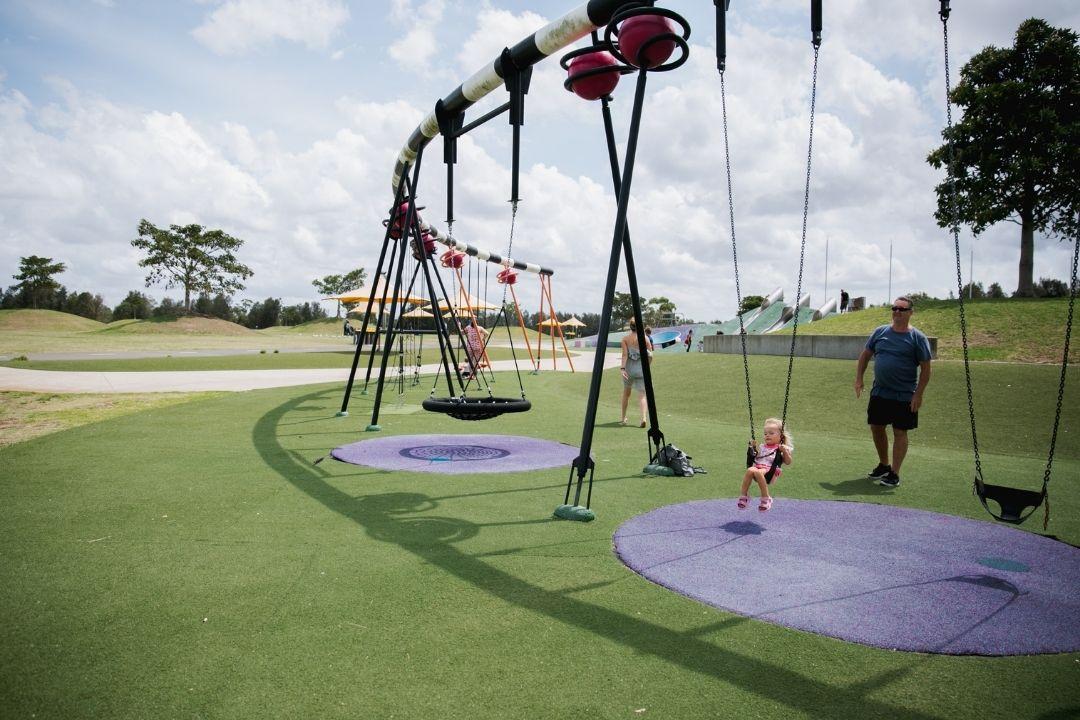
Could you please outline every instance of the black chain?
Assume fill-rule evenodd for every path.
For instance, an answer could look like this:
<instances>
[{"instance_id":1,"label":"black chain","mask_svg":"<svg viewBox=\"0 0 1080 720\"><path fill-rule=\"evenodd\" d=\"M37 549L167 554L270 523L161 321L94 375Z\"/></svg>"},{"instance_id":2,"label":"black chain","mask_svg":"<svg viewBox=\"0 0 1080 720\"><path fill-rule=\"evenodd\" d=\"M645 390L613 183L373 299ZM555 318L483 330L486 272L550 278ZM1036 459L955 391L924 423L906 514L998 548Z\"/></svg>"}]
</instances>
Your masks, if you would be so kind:
<instances>
[{"instance_id":1,"label":"black chain","mask_svg":"<svg viewBox=\"0 0 1080 720\"><path fill-rule=\"evenodd\" d=\"M1049 452L1043 480L1044 488L1049 483L1057 438L1066 382L1066 372L1068 367L1070 343L1078 281L1078 260L1080 260L1080 236L1074 239L1074 250L1070 286L1070 295L1062 363L1060 376L1055 417L1052 433Z\"/></svg>"},{"instance_id":2,"label":"black chain","mask_svg":"<svg viewBox=\"0 0 1080 720\"><path fill-rule=\"evenodd\" d=\"M515 367L515 371L522 399L525 399L526 395L521 376L512 337L513 333L510 327L508 314L506 317L506 324L510 346ZM509 269L516 222L516 218L518 210L518 200L512 200L512 211L511 224L506 255L504 261L507 263L505 267ZM500 316L505 313L506 299L509 283L503 283L504 287L500 309ZM552 332L554 332L554 326L552 326ZM536 366L539 368L539 361Z\"/></svg>"},{"instance_id":3,"label":"black chain","mask_svg":"<svg viewBox=\"0 0 1080 720\"><path fill-rule=\"evenodd\" d=\"M794 356L795 352L804 269L810 190L814 123L816 106L816 88L818 69L819 46L815 45L813 66L808 149L807 155L801 242L799 266L795 302L794 321L790 348L781 422L781 432L786 426L786 421L792 377Z\"/></svg>"},{"instance_id":4,"label":"black chain","mask_svg":"<svg viewBox=\"0 0 1080 720\"><path fill-rule=\"evenodd\" d=\"M963 298L963 287L959 237L959 208L956 185L955 153L949 131L953 128L950 97L951 83L949 56L947 15L942 15L945 66L946 112L947 127L946 138L946 146L948 150L947 177L950 189L949 193L952 216L950 222L955 254L959 313L967 397L975 466L975 477L973 483L973 492L978 493L983 477L977 434L969 356L969 349L965 308Z\"/></svg>"},{"instance_id":5,"label":"black chain","mask_svg":"<svg viewBox=\"0 0 1080 720\"><path fill-rule=\"evenodd\" d=\"M744 370L751 439L756 441L752 402L750 377L746 344L746 334L743 322L741 289L738 263L734 213L733 194L728 138L728 125L726 109L725 74L720 71L723 130L730 226L734 270L737 300L736 312L738 317L742 359Z\"/></svg>"}]
</instances>

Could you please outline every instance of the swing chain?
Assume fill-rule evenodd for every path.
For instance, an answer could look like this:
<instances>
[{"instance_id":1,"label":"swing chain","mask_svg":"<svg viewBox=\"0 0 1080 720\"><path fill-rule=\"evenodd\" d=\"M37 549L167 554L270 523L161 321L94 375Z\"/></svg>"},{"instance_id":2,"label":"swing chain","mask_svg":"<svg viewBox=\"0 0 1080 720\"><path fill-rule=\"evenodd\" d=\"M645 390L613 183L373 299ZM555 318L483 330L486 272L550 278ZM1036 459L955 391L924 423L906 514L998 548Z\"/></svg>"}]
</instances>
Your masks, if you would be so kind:
<instances>
[{"instance_id":1,"label":"swing chain","mask_svg":"<svg viewBox=\"0 0 1080 720\"><path fill-rule=\"evenodd\" d=\"M785 428L793 370L793 365L799 319L799 310L803 280L810 193L813 139L816 104L816 88L818 73L819 43L814 43L814 58L812 78L812 88L810 110L809 135L806 170L800 256L795 302L794 321L788 363L787 375L781 422L781 429Z\"/></svg>"},{"instance_id":2,"label":"swing chain","mask_svg":"<svg viewBox=\"0 0 1080 720\"><path fill-rule=\"evenodd\" d=\"M1044 488L1050 479L1065 389L1067 368L1068 364L1075 301L1077 293L1078 277L1078 260L1080 260L1080 236L1074 239L1074 250L1070 283L1070 296L1067 319L1063 356L1059 384L1055 417L1046 467L1044 473Z\"/></svg>"},{"instance_id":3,"label":"swing chain","mask_svg":"<svg viewBox=\"0 0 1080 720\"><path fill-rule=\"evenodd\" d=\"M751 394L751 386L746 344L746 334L743 322L742 305L734 215L733 190L731 175L731 166L728 137L728 124L726 108L725 73L721 70L720 75L723 129L730 226L730 232L732 240L732 251L737 301L736 312L739 322L741 350L745 381L751 440L756 440Z\"/></svg>"},{"instance_id":4,"label":"swing chain","mask_svg":"<svg viewBox=\"0 0 1080 720\"><path fill-rule=\"evenodd\" d=\"M955 153L951 138L946 137L949 152L947 176L950 187L950 200L952 213L951 224L956 263L956 273L958 292L958 302L968 407L971 429L975 467L975 478L973 482L973 492L978 493L979 485L983 479L980 454L977 436L973 394L969 357L969 349L965 308L963 298L962 270L960 256L959 233L959 207L956 188ZM942 12L940 16L943 24L943 34L945 65L946 106L947 136L953 127L950 94L951 86L948 34L948 13Z\"/></svg>"}]
</instances>

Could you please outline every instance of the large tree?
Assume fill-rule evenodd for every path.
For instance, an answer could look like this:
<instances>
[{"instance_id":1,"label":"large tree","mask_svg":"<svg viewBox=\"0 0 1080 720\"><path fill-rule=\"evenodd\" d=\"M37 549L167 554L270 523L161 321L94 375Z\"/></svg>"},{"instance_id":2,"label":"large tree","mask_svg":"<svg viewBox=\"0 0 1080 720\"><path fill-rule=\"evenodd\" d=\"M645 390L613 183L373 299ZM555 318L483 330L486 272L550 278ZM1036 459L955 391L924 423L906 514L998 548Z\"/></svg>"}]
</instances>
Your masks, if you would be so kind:
<instances>
[{"instance_id":1,"label":"large tree","mask_svg":"<svg viewBox=\"0 0 1080 720\"><path fill-rule=\"evenodd\" d=\"M20 281L12 288L17 288L24 297L29 299L33 308L37 309L40 302L46 305L49 298L62 286L52 277L65 271L67 266L61 262L54 262L52 258L48 258L33 255L20 258L19 273L12 277Z\"/></svg>"},{"instance_id":2,"label":"large tree","mask_svg":"<svg viewBox=\"0 0 1080 720\"><path fill-rule=\"evenodd\" d=\"M1052 26L1040 19L1028 19L1018 27L1013 48L985 47L962 68L960 82L950 92L950 100L964 110L962 119L942 134L946 142L930 154L927 160L936 168L947 167L947 180L937 186L938 206L935 216L941 227L950 227L955 218L978 235L989 226L1007 219L1021 226L1021 246L1017 295L1034 295L1033 264L1035 231L1066 238L1075 236L1080 192L1080 55L1077 32Z\"/></svg>"},{"instance_id":3,"label":"large tree","mask_svg":"<svg viewBox=\"0 0 1080 720\"><path fill-rule=\"evenodd\" d=\"M144 219L138 225L139 237L130 242L134 247L146 251L147 256L138 264L151 270L146 278L146 287L162 281L166 289L178 286L184 289L184 311L190 312L192 294L201 292L231 294L244 288L242 281L252 276L254 272L238 261L234 254L243 244L243 240L231 236L220 230L207 230L193 223L185 226L171 225L168 230L160 229Z\"/></svg>"},{"instance_id":4,"label":"large tree","mask_svg":"<svg viewBox=\"0 0 1080 720\"><path fill-rule=\"evenodd\" d=\"M319 293L324 296L335 296L348 291L362 287L366 279L366 272L364 268L358 268L350 272L338 275L330 275L312 281L312 284ZM340 317L341 304L338 300L336 307L335 318Z\"/></svg>"}]
</instances>

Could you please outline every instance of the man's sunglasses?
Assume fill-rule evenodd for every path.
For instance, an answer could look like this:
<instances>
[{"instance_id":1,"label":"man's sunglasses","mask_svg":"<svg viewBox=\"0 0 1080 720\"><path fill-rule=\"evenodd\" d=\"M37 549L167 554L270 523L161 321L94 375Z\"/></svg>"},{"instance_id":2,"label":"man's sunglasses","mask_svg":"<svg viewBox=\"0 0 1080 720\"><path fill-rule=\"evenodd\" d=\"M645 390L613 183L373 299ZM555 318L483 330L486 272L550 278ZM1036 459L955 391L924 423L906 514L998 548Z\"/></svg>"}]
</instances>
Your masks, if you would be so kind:
<instances>
[{"instance_id":1,"label":"man's sunglasses","mask_svg":"<svg viewBox=\"0 0 1080 720\"><path fill-rule=\"evenodd\" d=\"M894 312L907 312L911 310L912 308L901 307L897 306L892 306L891 309Z\"/></svg>"}]
</instances>

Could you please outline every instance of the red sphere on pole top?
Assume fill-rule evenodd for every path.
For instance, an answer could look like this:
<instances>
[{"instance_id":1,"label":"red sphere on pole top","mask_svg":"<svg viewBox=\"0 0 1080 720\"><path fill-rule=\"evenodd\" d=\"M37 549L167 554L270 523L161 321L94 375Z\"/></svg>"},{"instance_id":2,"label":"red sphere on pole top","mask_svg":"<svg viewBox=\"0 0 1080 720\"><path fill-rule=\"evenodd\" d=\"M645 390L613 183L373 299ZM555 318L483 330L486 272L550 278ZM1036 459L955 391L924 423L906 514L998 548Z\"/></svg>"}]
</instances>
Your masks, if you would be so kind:
<instances>
[{"instance_id":1,"label":"red sphere on pole top","mask_svg":"<svg viewBox=\"0 0 1080 720\"><path fill-rule=\"evenodd\" d=\"M676 35L676 29L668 18L658 14L644 14L630 17L620 24L618 31L619 51L627 61L639 68L651 69L661 65L668 60L675 50L676 44L673 39L658 40L643 48L646 42L663 35Z\"/></svg>"},{"instance_id":2,"label":"red sphere on pole top","mask_svg":"<svg viewBox=\"0 0 1080 720\"><path fill-rule=\"evenodd\" d=\"M568 77L571 90L580 97L587 100L595 100L608 95L614 90L618 83L620 76L617 60L609 53L605 51L598 51L574 57L570 62L568 68ZM586 72L594 70L598 71L584 76ZM611 70L601 70L608 67Z\"/></svg>"}]
</instances>

